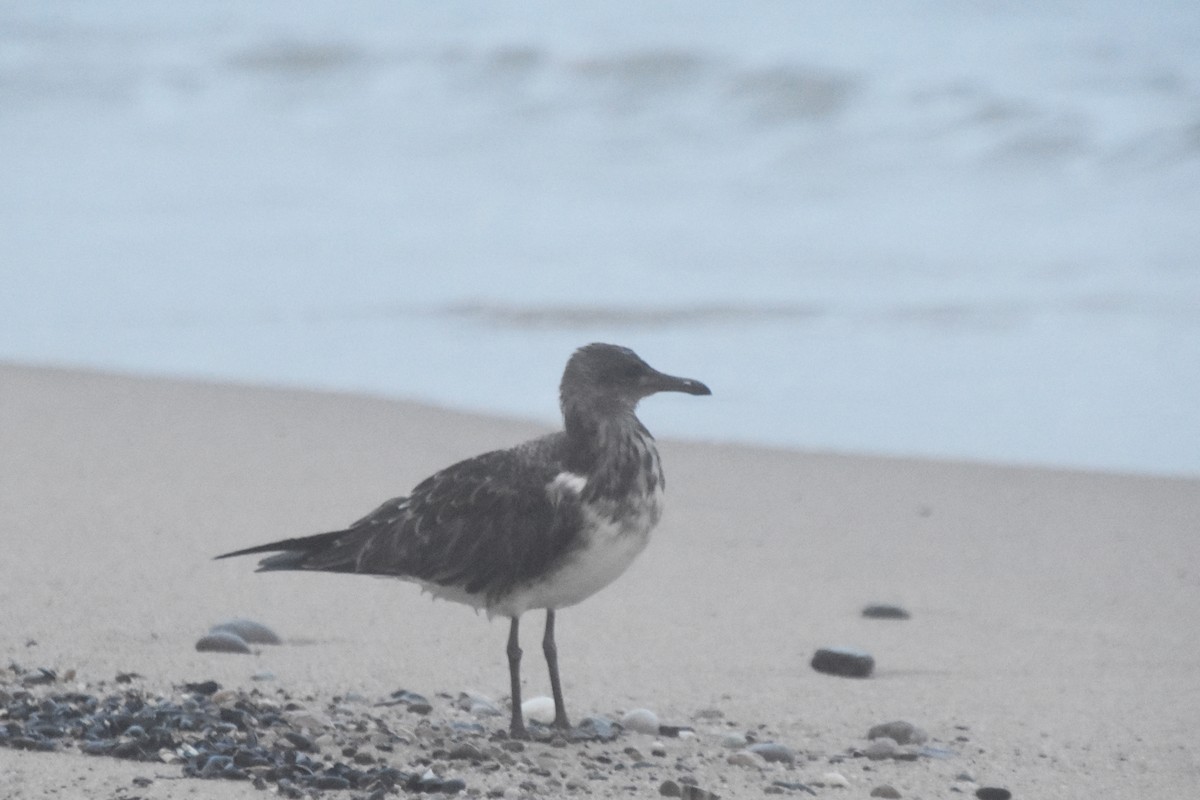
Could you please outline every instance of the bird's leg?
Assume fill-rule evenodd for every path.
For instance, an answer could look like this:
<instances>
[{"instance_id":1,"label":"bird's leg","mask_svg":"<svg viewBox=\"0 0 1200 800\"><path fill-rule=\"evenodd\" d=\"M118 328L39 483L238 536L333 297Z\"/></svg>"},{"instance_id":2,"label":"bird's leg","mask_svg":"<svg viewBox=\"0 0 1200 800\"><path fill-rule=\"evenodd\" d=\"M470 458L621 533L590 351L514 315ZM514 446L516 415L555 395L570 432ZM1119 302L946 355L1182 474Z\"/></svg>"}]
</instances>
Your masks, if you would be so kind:
<instances>
[{"instance_id":1,"label":"bird's leg","mask_svg":"<svg viewBox=\"0 0 1200 800\"><path fill-rule=\"evenodd\" d=\"M567 717L558 669L556 644L554 638L555 611L549 608L546 614L545 632L543 640L543 650L547 662L555 709L554 727L562 729L569 729L570 725Z\"/></svg>"},{"instance_id":2,"label":"bird's leg","mask_svg":"<svg viewBox=\"0 0 1200 800\"><path fill-rule=\"evenodd\" d=\"M519 645L519 630L518 617L514 616L511 620L510 631L507 646L507 653L510 671L512 710L510 728L510 737L516 739L528 739L528 734L524 724L521 705L520 666L522 651Z\"/></svg>"}]
</instances>

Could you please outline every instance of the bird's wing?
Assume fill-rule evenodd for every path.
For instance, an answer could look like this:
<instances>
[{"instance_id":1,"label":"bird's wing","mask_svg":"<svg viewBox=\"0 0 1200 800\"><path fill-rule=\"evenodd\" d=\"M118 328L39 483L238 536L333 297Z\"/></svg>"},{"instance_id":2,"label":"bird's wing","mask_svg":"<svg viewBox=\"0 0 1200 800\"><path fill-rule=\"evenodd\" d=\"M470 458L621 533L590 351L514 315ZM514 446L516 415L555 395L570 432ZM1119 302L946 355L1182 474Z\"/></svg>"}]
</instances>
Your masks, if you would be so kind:
<instances>
[{"instance_id":1,"label":"bird's wing","mask_svg":"<svg viewBox=\"0 0 1200 800\"><path fill-rule=\"evenodd\" d=\"M283 554L264 560L262 569L294 569L343 572L409 577L438 584L462 586L467 592L495 596L541 573L571 548L583 512L577 494L549 488L562 469L558 460L552 457L554 441L548 438L508 450L494 451L454 464L420 483L409 496L390 500L343 531L277 543ZM268 553L269 545L250 550Z\"/></svg>"}]
</instances>

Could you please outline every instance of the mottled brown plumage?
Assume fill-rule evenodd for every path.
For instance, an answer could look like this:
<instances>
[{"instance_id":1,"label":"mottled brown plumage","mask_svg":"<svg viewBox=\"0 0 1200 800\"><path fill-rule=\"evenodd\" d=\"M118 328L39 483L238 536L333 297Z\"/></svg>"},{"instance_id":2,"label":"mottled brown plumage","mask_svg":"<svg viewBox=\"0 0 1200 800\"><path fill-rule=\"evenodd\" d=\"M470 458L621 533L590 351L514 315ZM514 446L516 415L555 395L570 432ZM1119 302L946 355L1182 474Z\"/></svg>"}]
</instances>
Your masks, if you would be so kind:
<instances>
[{"instance_id":1,"label":"mottled brown plumage","mask_svg":"<svg viewBox=\"0 0 1200 800\"><path fill-rule=\"evenodd\" d=\"M261 560L258 571L303 570L391 576L416 582L433 594L511 618L509 654L513 700L512 735L526 735L520 707L518 619L532 607L548 610L544 647L556 703L556 725L567 726L553 638L554 611L581 601L616 578L642 549L660 515L664 480L653 438L634 414L639 399L662 390L709 395L708 388L697 381L665 375L651 368L629 348L594 343L577 350L566 365L560 391L565 430L506 449L489 452L451 465L421 482L406 496L392 499L343 530L275 542L225 554L217 558L263 553L279 553Z\"/></svg>"}]
</instances>

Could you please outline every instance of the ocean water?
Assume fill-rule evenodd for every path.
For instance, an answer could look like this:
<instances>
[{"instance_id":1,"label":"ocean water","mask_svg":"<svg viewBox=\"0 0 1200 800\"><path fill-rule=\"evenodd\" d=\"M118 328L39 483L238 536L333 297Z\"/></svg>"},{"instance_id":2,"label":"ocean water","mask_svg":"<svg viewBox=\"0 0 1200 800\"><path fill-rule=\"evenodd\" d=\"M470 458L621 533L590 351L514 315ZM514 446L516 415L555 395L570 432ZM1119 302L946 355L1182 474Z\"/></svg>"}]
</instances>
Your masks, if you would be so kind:
<instances>
[{"instance_id":1,"label":"ocean water","mask_svg":"<svg viewBox=\"0 0 1200 800\"><path fill-rule=\"evenodd\" d=\"M568 4L545 2L9 2L0 2L0 359L378 393L553 422L560 368L573 348L597 339L631 345L659 369L706 380L713 398L661 396L645 402L641 416L659 436L1200 476L1200 3L1191 2L785 2L779 1Z\"/></svg>"}]
</instances>

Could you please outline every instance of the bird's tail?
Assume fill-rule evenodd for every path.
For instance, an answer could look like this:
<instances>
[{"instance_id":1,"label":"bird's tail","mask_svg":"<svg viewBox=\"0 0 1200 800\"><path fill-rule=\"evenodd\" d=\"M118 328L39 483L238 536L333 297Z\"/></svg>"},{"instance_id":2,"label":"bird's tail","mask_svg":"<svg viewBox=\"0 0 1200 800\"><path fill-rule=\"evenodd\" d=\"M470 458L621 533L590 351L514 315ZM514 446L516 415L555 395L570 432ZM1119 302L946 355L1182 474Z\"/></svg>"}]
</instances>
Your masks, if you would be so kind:
<instances>
[{"instance_id":1,"label":"bird's tail","mask_svg":"<svg viewBox=\"0 0 1200 800\"><path fill-rule=\"evenodd\" d=\"M222 554L215 557L217 559L264 553L279 553L259 561L257 571L294 570L314 569L315 565L311 561L315 556L329 552L347 531L336 531L302 537L282 540ZM330 565L323 565L315 568L326 570L331 570Z\"/></svg>"}]
</instances>

